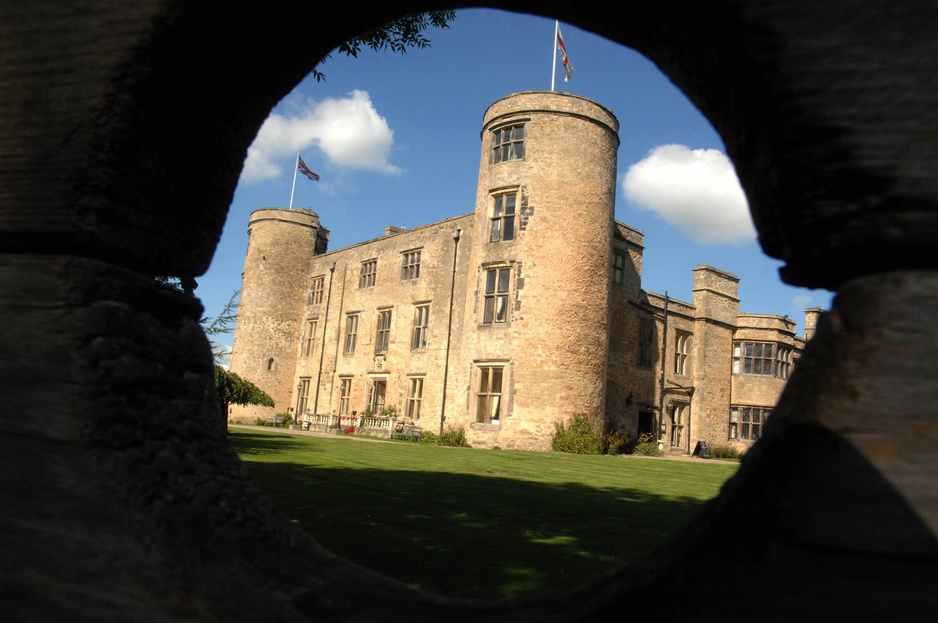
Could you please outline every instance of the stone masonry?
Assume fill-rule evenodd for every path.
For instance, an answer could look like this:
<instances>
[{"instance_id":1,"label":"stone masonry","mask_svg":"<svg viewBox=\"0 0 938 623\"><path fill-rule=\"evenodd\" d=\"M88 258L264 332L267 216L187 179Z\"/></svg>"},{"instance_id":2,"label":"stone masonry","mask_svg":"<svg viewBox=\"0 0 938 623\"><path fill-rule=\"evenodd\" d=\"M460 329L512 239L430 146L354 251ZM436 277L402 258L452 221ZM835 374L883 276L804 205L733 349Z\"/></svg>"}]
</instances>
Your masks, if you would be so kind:
<instances>
[{"instance_id":1,"label":"stone masonry","mask_svg":"<svg viewBox=\"0 0 938 623\"><path fill-rule=\"evenodd\" d=\"M410 422L438 433L450 426L464 429L473 447L548 450L555 425L579 413L601 415L607 429L631 437L647 434L671 453L690 454L698 441L745 450L759 435L803 346L788 318L740 313L737 277L713 267L696 267L692 304L641 290L643 234L614 218L618 121L607 109L582 97L552 92L523 92L496 101L484 115L477 200L474 212L410 230L389 227L383 237L326 253L328 234L313 211L264 208L252 214L243 291L230 368L274 396L277 411L299 413L298 423L328 422L337 429L361 428L363 415ZM272 415L272 409L232 406L228 419L241 422Z\"/></svg>"}]
</instances>

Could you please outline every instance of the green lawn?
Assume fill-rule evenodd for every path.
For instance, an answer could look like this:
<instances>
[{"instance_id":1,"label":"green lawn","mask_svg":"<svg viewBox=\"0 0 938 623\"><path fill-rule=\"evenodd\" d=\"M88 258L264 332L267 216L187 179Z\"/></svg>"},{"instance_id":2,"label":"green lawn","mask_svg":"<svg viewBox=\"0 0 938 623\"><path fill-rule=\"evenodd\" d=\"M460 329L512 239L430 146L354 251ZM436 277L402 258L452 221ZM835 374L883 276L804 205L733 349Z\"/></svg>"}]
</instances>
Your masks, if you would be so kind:
<instances>
[{"instance_id":1,"label":"green lawn","mask_svg":"<svg viewBox=\"0 0 938 623\"><path fill-rule=\"evenodd\" d=\"M441 447L414 443L373 443L338 437L334 439L233 427L229 437L254 479L285 514L335 553L412 585L442 595L473 598L507 598L531 591L577 585L638 561L679 531L704 501L715 496L738 465L707 460L675 461L619 456L593 456Z\"/></svg>"}]
</instances>

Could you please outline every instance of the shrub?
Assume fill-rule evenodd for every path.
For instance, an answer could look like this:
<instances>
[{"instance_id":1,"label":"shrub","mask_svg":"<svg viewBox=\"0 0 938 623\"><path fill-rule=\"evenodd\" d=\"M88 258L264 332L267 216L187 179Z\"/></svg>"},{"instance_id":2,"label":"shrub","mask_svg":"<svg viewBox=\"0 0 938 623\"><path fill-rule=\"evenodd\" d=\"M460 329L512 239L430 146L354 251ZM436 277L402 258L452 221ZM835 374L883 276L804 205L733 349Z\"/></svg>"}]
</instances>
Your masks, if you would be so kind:
<instances>
[{"instance_id":1,"label":"shrub","mask_svg":"<svg viewBox=\"0 0 938 623\"><path fill-rule=\"evenodd\" d=\"M229 372L217 364L214 368L214 376L216 397L222 413L228 413L229 404L245 405L249 404L273 407L274 403L271 397L255 385L234 373Z\"/></svg>"},{"instance_id":2,"label":"shrub","mask_svg":"<svg viewBox=\"0 0 938 623\"><path fill-rule=\"evenodd\" d=\"M260 417L256 417L254 423L257 426L264 426L266 422L264 418Z\"/></svg>"},{"instance_id":3,"label":"shrub","mask_svg":"<svg viewBox=\"0 0 938 623\"><path fill-rule=\"evenodd\" d=\"M427 430L423 430L420 435L419 442L423 443L436 444L438 443L438 436L431 431Z\"/></svg>"},{"instance_id":4,"label":"shrub","mask_svg":"<svg viewBox=\"0 0 938 623\"><path fill-rule=\"evenodd\" d=\"M285 413L281 413L276 415L283 417L283 426L286 427L290 426L293 422L293 418L291 414Z\"/></svg>"},{"instance_id":5,"label":"shrub","mask_svg":"<svg viewBox=\"0 0 938 623\"><path fill-rule=\"evenodd\" d=\"M597 416L591 416L585 413L576 413L568 424L561 421L555 422L555 431L551 443L553 451L578 454L601 454L603 450L603 442L600 423Z\"/></svg>"},{"instance_id":6,"label":"shrub","mask_svg":"<svg viewBox=\"0 0 938 623\"><path fill-rule=\"evenodd\" d=\"M612 455L624 453L628 451L630 444L630 439L628 435L624 436L618 431L613 431L602 435L602 449L603 453Z\"/></svg>"},{"instance_id":7,"label":"shrub","mask_svg":"<svg viewBox=\"0 0 938 623\"><path fill-rule=\"evenodd\" d=\"M638 438L632 449L632 453L634 454L646 456L660 456L660 451L657 442L650 433L644 433L638 437Z\"/></svg>"},{"instance_id":8,"label":"shrub","mask_svg":"<svg viewBox=\"0 0 938 623\"><path fill-rule=\"evenodd\" d=\"M444 430L438 441L439 445L443 446L458 447L470 447L466 437L465 427L455 428L451 427Z\"/></svg>"},{"instance_id":9,"label":"shrub","mask_svg":"<svg viewBox=\"0 0 938 623\"><path fill-rule=\"evenodd\" d=\"M742 457L739 451L729 446L714 446L716 447L709 448L710 458L717 459L739 460Z\"/></svg>"}]
</instances>

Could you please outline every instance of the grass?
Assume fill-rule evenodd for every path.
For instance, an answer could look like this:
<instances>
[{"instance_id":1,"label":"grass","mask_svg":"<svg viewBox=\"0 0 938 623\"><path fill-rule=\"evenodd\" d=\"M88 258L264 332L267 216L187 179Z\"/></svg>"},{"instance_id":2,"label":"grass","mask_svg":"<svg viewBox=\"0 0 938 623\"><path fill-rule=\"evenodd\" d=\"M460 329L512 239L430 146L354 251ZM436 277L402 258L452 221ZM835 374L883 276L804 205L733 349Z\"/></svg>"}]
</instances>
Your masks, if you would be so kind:
<instances>
[{"instance_id":1,"label":"grass","mask_svg":"<svg viewBox=\"0 0 938 623\"><path fill-rule=\"evenodd\" d=\"M230 439L252 476L285 515L335 553L414 586L442 595L471 598L508 598L529 592L578 585L641 560L679 531L703 502L715 496L738 465L704 461L674 461L615 456L596 456L440 447L426 444L376 443L290 434L247 428L230 428Z\"/></svg>"}]
</instances>

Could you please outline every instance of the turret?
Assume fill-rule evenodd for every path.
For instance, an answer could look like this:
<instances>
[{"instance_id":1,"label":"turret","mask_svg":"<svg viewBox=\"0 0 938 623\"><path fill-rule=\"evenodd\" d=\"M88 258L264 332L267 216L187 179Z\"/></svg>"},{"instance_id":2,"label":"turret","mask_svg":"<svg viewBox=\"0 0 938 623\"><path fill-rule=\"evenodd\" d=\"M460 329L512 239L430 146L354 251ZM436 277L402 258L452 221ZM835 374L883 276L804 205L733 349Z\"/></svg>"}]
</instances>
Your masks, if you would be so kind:
<instances>
[{"instance_id":1,"label":"turret","mask_svg":"<svg viewBox=\"0 0 938 623\"><path fill-rule=\"evenodd\" d=\"M328 232L321 227L318 215L310 210L301 209L263 208L251 213L248 246L242 277L243 282L229 370L257 385L274 399L276 412L287 412L290 406L297 355L298 333L308 287L308 265L311 257L326 250ZM262 409L247 407L232 407L231 418L250 422Z\"/></svg>"},{"instance_id":2,"label":"turret","mask_svg":"<svg viewBox=\"0 0 938 623\"><path fill-rule=\"evenodd\" d=\"M610 111L583 97L552 92L521 92L495 102L484 114L475 225L467 291L476 293L476 305L467 306L465 326L479 329L464 347L463 359L472 362L469 422L475 445L495 444L500 430L511 431L518 440L528 431L542 440L550 438L555 420L580 412L603 413L608 324L610 252L613 233L618 121ZM534 405L515 397L514 389L522 387L517 396L539 397ZM496 414L486 394L500 393ZM545 407L543 396L555 396Z\"/></svg>"}]
</instances>

